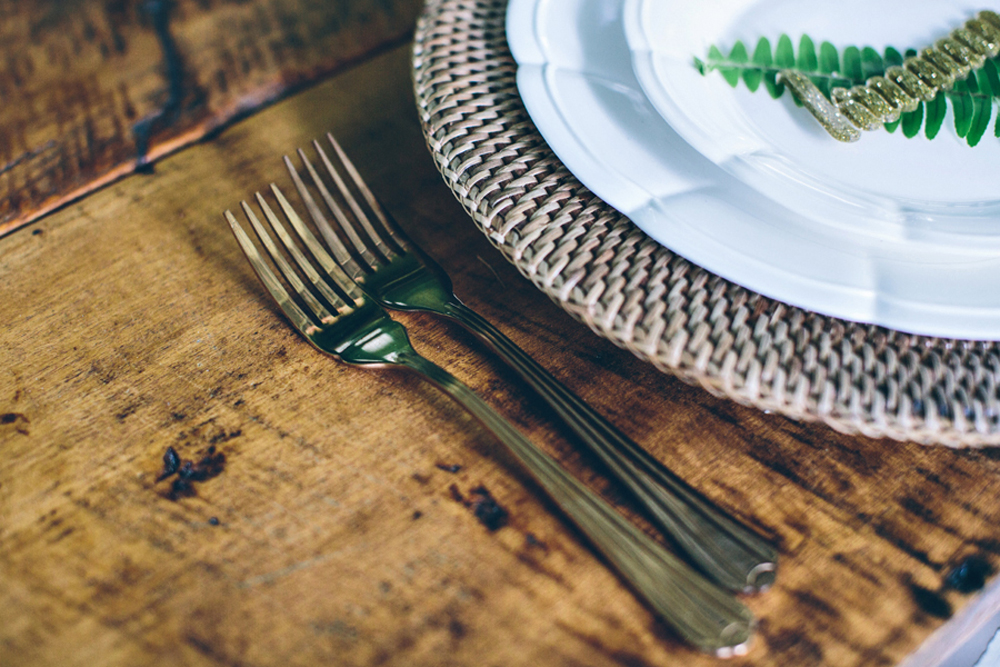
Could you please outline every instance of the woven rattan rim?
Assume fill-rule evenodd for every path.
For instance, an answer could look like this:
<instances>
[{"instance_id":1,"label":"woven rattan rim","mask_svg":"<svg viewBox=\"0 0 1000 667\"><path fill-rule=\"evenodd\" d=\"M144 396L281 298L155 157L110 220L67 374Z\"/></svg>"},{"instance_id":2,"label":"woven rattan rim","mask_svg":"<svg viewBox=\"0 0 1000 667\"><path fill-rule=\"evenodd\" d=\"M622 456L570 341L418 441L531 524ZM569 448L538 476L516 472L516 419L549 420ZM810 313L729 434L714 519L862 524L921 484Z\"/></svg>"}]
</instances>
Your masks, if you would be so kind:
<instances>
[{"instance_id":1,"label":"woven rattan rim","mask_svg":"<svg viewBox=\"0 0 1000 667\"><path fill-rule=\"evenodd\" d=\"M783 304L744 289L694 265L661 246L584 187L553 154L529 118L515 86L516 67L505 39L506 0L428 0L417 26L413 56L413 76L419 114L428 146L444 179L481 230L525 276L554 301L599 334L667 372L743 404L778 412L796 419L821 420L839 431L959 447L1000 444L1000 349L995 342L972 342L917 336L819 315Z\"/></svg>"}]
</instances>

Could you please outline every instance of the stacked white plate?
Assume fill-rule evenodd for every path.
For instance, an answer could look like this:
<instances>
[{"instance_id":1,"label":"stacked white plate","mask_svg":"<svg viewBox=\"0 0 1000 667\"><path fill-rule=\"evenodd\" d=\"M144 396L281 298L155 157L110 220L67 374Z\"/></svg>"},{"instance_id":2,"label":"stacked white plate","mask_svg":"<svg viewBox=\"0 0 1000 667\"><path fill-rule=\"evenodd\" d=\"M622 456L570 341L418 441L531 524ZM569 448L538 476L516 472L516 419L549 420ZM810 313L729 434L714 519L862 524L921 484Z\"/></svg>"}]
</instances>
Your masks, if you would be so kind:
<instances>
[{"instance_id":1,"label":"stacked white plate","mask_svg":"<svg viewBox=\"0 0 1000 667\"><path fill-rule=\"evenodd\" d=\"M692 64L716 44L725 52L739 39L751 50L762 35L775 44L781 34L788 34L796 45L802 33L837 46L920 48L951 32L983 7L950 0L705 0L510 0L507 19L508 40L518 65L518 86L528 112L555 153L586 186L663 245L703 267L745 287L790 304L829 315L925 335L1000 340L1000 190L1000 140L993 136L993 123L978 146L971 148L955 134L950 111L939 137L906 139L900 132L867 132L857 144L842 144L829 137L806 111L794 105L788 94L775 101L763 89L731 88L717 72L702 75Z\"/></svg>"}]
</instances>

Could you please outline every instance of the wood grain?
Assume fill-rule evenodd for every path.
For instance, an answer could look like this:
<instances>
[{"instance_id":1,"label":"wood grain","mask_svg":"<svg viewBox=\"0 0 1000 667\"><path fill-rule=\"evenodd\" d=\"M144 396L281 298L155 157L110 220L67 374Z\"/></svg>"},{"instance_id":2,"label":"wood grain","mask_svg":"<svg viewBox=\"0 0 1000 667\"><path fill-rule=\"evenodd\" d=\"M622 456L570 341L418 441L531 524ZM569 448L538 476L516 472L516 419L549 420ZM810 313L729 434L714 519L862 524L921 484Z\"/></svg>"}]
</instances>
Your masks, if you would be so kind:
<instances>
[{"instance_id":1,"label":"wood grain","mask_svg":"<svg viewBox=\"0 0 1000 667\"><path fill-rule=\"evenodd\" d=\"M398 41L411 32L420 4L418 0L338 0L330 3L311 0L49 0L36 2L0 0L0 230L2 234L201 137L228 122L312 81L380 46Z\"/></svg>"},{"instance_id":2,"label":"wood grain","mask_svg":"<svg viewBox=\"0 0 1000 667\"><path fill-rule=\"evenodd\" d=\"M995 450L961 451L850 437L735 405L678 382L595 336L542 296L487 244L438 178L421 136L410 92L408 50L404 46L368 61L158 163L155 173L132 176L1 240L0 434L0 665L45 665L716 665L676 642L565 523L493 439L443 396L406 374L349 369L321 356L295 335L260 288L220 214L271 181L288 183L278 157L329 129L335 132L401 225L450 271L460 295L657 457L717 503L777 540L783 556L777 588L747 601L760 618L760 633L743 665L893 665L904 659L973 598L941 586L953 566L972 555L995 567L1000 555L1000 457ZM425 316L401 315L419 350L456 373L556 457L630 515L630 504L530 391L469 336ZM195 460L213 446L227 457L223 474L195 485L196 495L170 500L169 481L156 482L167 447ZM491 532L457 499L482 484L510 514L508 525Z\"/></svg>"}]
</instances>

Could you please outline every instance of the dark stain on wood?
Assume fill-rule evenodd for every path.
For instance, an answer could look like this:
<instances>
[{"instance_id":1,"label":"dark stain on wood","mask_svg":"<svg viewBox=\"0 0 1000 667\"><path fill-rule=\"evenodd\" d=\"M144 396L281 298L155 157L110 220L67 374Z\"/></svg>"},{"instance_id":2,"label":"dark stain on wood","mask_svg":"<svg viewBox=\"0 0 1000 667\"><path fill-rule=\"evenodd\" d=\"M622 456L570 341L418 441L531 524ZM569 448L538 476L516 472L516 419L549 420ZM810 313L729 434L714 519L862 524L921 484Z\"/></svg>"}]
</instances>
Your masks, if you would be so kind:
<instances>
[{"instance_id":1,"label":"dark stain on wood","mask_svg":"<svg viewBox=\"0 0 1000 667\"><path fill-rule=\"evenodd\" d=\"M187 459L182 459L172 447L168 447L163 457L164 469L156 481L162 481L176 475L169 488L164 495L169 499L175 501L182 497L196 496L195 483L211 479L219 475L224 471L227 457L212 444L198 461Z\"/></svg>"},{"instance_id":2,"label":"dark stain on wood","mask_svg":"<svg viewBox=\"0 0 1000 667\"><path fill-rule=\"evenodd\" d=\"M468 498L464 497L456 484L452 484L448 487L452 499L470 509L475 517L490 531L495 531L508 524L509 512L498 503L486 487L481 485L470 490Z\"/></svg>"},{"instance_id":3,"label":"dark stain on wood","mask_svg":"<svg viewBox=\"0 0 1000 667\"><path fill-rule=\"evenodd\" d=\"M222 430L212 435L208 440L211 445L215 445L227 442L243 434L241 429L237 429L229 432Z\"/></svg>"},{"instance_id":4,"label":"dark stain on wood","mask_svg":"<svg viewBox=\"0 0 1000 667\"><path fill-rule=\"evenodd\" d=\"M168 446L163 456L163 470L156 480L158 482L163 480L177 472L181 464L181 460L175 449L171 446Z\"/></svg>"},{"instance_id":5,"label":"dark stain on wood","mask_svg":"<svg viewBox=\"0 0 1000 667\"><path fill-rule=\"evenodd\" d=\"M470 490L470 503L474 515L489 531L495 531L507 524L509 515L506 509L499 504L483 485Z\"/></svg>"},{"instance_id":6,"label":"dark stain on wood","mask_svg":"<svg viewBox=\"0 0 1000 667\"><path fill-rule=\"evenodd\" d=\"M116 414L115 417L117 421L122 422L128 417L135 413L141 405L138 404L130 404Z\"/></svg>"},{"instance_id":7,"label":"dark stain on wood","mask_svg":"<svg viewBox=\"0 0 1000 667\"><path fill-rule=\"evenodd\" d=\"M940 593L929 589L914 583L910 583L909 588L914 601L919 609L926 614L935 618L946 619L950 618L952 614L952 607L949 601Z\"/></svg>"},{"instance_id":8,"label":"dark stain on wood","mask_svg":"<svg viewBox=\"0 0 1000 667\"><path fill-rule=\"evenodd\" d=\"M543 551L548 551L548 546L542 541L537 538L532 532L525 533L525 545L530 548L537 548Z\"/></svg>"},{"instance_id":9,"label":"dark stain on wood","mask_svg":"<svg viewBox=\"0 0 1000 667\"><path fill-rule=\"evenodd\" d=\"M944 578L944 586L963 594L969 594L982 589L985 585L987 578L993 574L993 566L984 558L977 555L970 555L962 560L959 564L952 568Z\"/></svg>"},{"instance_id":10,"label":"dark stain on wood","mask_svg":"<svg viewBox=\"0 0 1000 667\"><path fill-rule=\"evenodd\" d=\"M448 631L453 640L458 640L464 637L467 631L463 623L459 620L455 618L450 618L448 625Z\"/></svg>"},{"instance_id":11,"label":"dark stain on wood","mask_svg":"<svg viewBox=\"0 0 1000 667\"><path fill-rule=\"evenodd\" d=\"M26 436L30 434L26 425L30 423L29 417L22 413L9 412L7 413L0 414L0 425L14 425L15 431L20 434Z\"/></svg>"},{"instance_id":12,"label":"dark stain on wood","mask_svg":"<svg viewBox=\"0 0 1000 667\"><path fill-rule=\"evenodd\" d=\"M187 74L183 58L178 48L170 29L170 12L173 4L168 0L151 0L145 3L145 8L160 45L163 57L163 68L168 87L167 97L162 106L132 125L137 154L137 170L149 171L149 164L147 154L150 139L154 132L174 124L178 119L183 103L195 106L204 100L205 93L197 87L192 76Z\"/></svg>"}]
</instances>

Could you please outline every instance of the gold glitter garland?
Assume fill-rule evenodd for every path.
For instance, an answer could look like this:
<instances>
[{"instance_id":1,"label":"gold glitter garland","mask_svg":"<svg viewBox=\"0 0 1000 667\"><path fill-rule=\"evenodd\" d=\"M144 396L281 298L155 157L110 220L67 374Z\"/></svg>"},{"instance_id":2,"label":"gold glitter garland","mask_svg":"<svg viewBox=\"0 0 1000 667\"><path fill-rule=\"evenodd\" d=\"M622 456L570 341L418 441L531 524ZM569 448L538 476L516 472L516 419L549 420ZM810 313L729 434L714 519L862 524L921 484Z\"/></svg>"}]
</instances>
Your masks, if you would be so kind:
<instances>
[{"instance_id":1,"label":"gold glitter garland","mask_svg":"<svg viewBox=\"0 0 1000 667\"><path fill-rule=\"evenodd\" d=\"M786 84L804 106L835 139L847 142L858 141L861 130L871 131L898 119L902 113L912 111L923 101L933 100L940 91L951 89L956 80L962 80L1000 52L1000 15L992 11L984 10L932 46L905 60L902 65L888 68L883 75L869 78L865 85L851 88L834 88L829 101L809 78L791 70L782 70L777 81Z\"/></svg>"}]
</instances>

